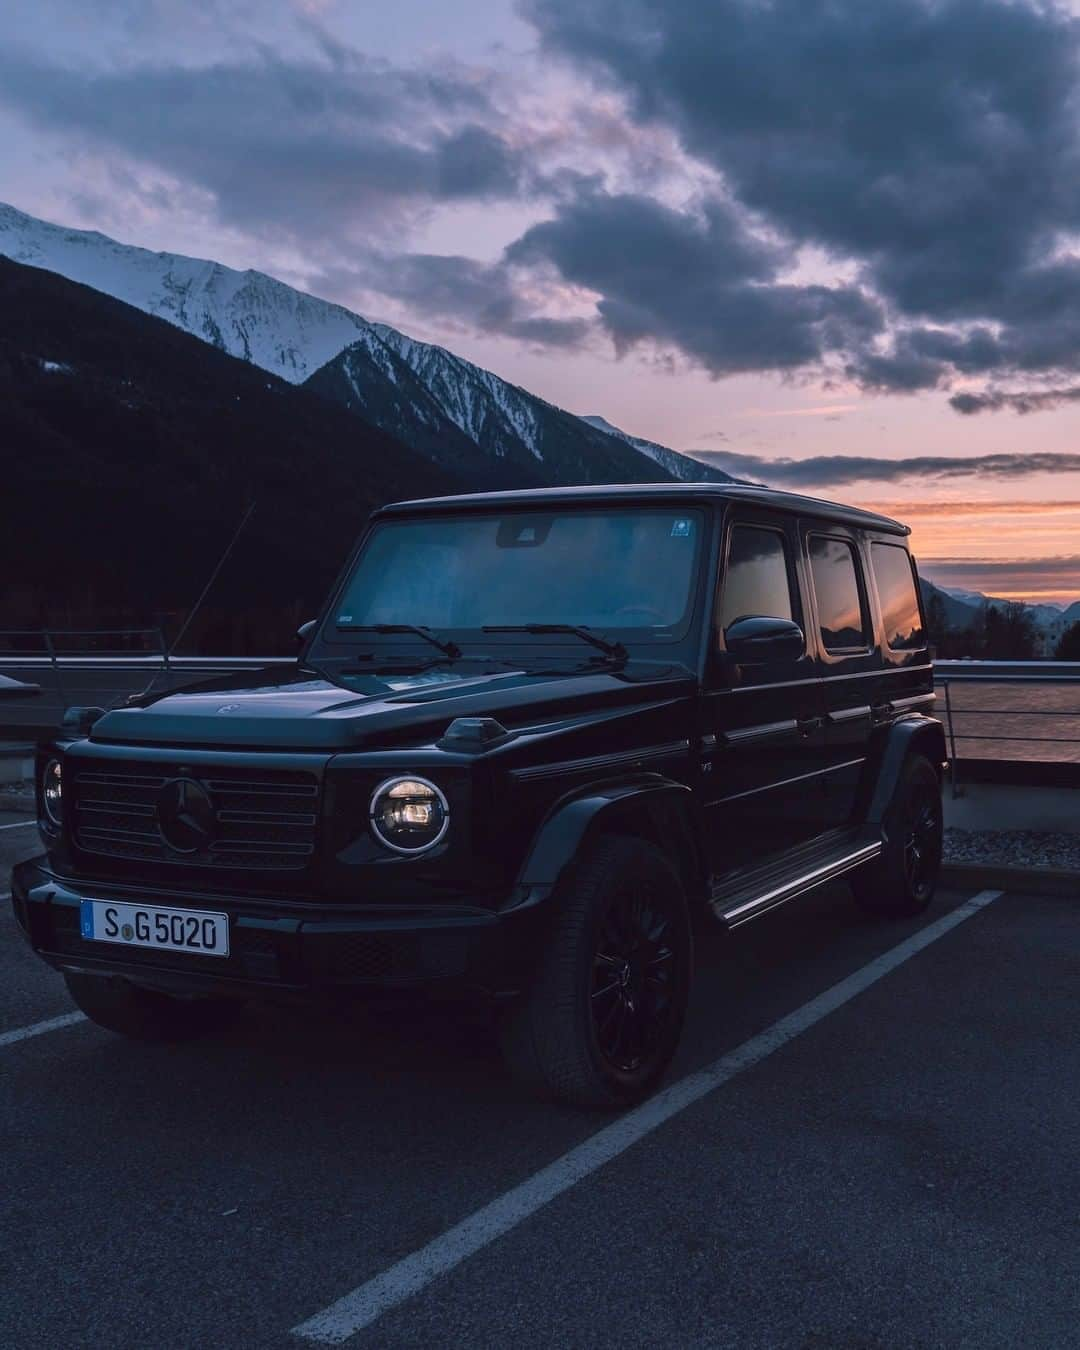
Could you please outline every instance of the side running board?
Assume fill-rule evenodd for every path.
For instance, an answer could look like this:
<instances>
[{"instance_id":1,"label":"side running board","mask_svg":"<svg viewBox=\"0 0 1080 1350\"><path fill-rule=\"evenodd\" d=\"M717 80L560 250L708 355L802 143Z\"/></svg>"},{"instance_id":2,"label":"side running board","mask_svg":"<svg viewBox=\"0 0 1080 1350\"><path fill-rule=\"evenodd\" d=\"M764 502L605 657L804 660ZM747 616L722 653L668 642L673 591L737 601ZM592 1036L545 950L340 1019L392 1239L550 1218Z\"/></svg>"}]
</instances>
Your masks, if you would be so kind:
<instances>
[{"instance_id":1,"label":"side running board","mask_svg":"<svg viewBox=\"0 0 1080 1350\"><path fill-rule=\"evenodd\" d=\"M727 928L735 928L870 861L881 853L884 844L879 833L872 835L852 832L827 844L792 852L788 857L763 868L746 870L736 876L726 878L712 891L711 903L717 917Z\"/></svg>"}]
</instances>

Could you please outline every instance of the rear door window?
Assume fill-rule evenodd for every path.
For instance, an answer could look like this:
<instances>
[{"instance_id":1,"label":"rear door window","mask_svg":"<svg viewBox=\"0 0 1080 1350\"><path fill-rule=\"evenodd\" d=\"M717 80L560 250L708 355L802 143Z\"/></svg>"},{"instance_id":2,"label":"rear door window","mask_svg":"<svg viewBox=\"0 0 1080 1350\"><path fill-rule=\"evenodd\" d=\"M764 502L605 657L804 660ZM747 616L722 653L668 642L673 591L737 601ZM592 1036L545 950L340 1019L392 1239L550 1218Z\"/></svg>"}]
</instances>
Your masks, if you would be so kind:
<instances>
[{"instance_id":1,"label":"rear door window","mask_svg":"<svg viewBox=\"0 0 1080 1350\"><path fill-rule=\"evenodd\" d=\"M908 650L926 645L914 573L910 557L906 549L900 546L874 542L871 546L872 565L883 618L886 644L893 650Z\"/></svg>"},{"instance_id":2,"label":"rear door window","mask_svg":"<svg viewBox=\"0 0 1080 1350\"><path fill-rule=\"evenodd\" d=\"M845 539L811 534L809 541L810 563L823 645L829 653L867 650L870 627L853 544Z\"/></svg>"},{"instance_id":3,"label":"rear door window","mask_svg":"<svg viewBox=\"0 0 1080 1350\"><path fill-rule=\"evenodd\" d=\"M746 617L794 618L787 549L784 535L778 530L747 524L735 524L732 529L723 586L720 625L724 632L736 620Z\"/></svg>"}]
</instances>

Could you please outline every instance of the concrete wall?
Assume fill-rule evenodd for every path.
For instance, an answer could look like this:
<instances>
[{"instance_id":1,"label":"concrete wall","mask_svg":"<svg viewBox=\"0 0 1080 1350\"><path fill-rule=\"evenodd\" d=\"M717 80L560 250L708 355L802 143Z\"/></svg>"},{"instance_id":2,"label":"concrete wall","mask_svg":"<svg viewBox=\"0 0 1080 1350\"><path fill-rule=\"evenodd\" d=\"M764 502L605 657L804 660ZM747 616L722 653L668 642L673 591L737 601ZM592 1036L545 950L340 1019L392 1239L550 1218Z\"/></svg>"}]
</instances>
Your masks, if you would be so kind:
<instances>
[{"instance_id":1,"label":"concrete wall","mask_svg":"<svg viewBox=\"0 0 1080 1350\"><path fill-rule=\"evenodd\" d=\"M954 799L947 783L945 798L945 826L974 830L1021 830L1037 832L1080 834L1080 789L1072 788L970 783L962 785L960 797Z\"/></svg>"}]
</instances>

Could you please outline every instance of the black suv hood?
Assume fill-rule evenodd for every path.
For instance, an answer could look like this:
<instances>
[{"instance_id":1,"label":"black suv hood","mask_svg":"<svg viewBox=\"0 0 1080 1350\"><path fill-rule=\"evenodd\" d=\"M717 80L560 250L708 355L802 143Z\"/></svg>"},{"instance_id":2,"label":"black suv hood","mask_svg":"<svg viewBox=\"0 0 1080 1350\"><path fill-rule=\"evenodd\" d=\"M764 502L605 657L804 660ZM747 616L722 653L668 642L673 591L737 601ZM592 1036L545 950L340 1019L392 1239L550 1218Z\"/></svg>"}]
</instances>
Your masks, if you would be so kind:
<instances>
[{"instance_id":1,"label":"black suv hood","mask_svg":"<svg viewBox=\"0 0 1080 1350\"><path fill-rule=\"evenodd\" d=\"M144 706L115 710L102 717L93 728L92 741L231 748L343 750L425 744L439 737L454 717L493 716L512 726L576 707L635 704L672 694L671 682L690 680L689 671L678 665L645 665L622 671L592 671L553 675L532 675L521 672L459 675L448 672L432 675L368 678L378 692L355 692L317 677L286 676L266 670L212 682L165 695Z\"/></svg>"}]
</instances>

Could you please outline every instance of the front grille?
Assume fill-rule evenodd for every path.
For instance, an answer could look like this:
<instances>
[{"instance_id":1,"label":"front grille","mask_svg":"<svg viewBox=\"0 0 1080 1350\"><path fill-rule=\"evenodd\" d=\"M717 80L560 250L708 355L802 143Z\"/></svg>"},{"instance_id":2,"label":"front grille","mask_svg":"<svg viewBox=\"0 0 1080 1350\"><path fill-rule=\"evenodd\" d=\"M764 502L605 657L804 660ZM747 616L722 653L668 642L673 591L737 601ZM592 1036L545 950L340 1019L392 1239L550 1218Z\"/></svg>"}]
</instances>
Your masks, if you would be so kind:
<instances>
[{"instance_id":1,"label":"front grille","mask_svg":"<svg viewBox=\"0 0 1080 1350\"><path fill-rule=\"evenodd\" d=\"M76 768L71 786L74 841L82 851L106 856L216 869L267 870L303 870L314 853L318 818L319 785L315 774L298 770L266 770L243 767L207 766L197 774L181 773L179 767L155 763L110 763ZM164 840L157 824L157 798L166 784L177 777L195 778L209 794L214 808L215 825L213 842L193 853L176 851Z\"/></svg>"}]
</instances>

